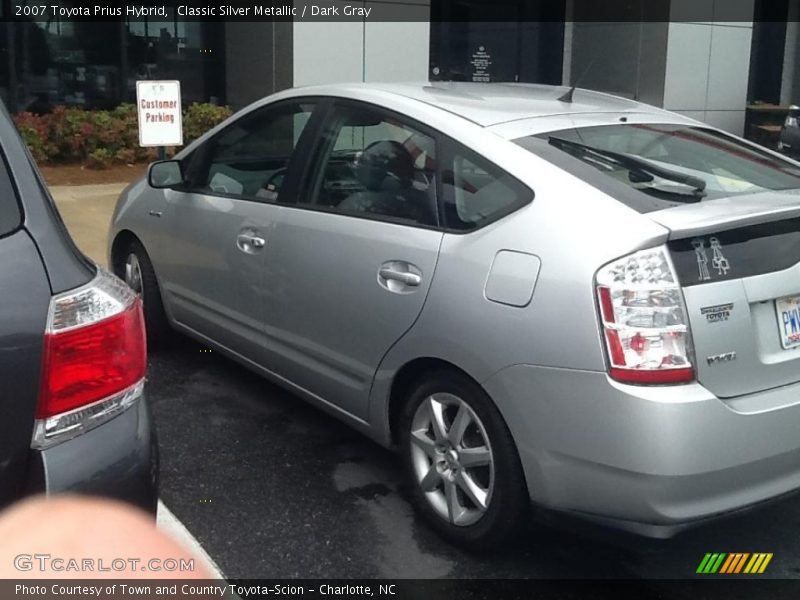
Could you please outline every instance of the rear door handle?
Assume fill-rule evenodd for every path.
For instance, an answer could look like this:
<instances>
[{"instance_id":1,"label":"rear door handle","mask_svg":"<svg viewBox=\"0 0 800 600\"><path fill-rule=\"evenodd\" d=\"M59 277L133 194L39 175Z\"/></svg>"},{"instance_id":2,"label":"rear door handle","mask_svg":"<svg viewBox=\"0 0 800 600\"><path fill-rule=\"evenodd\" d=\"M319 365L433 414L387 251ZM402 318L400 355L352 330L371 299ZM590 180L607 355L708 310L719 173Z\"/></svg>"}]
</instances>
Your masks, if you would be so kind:
<instances>
[{"instance_id":1,"label":"rear door handle","mask_svg":"<svg viewBox=\"0 0 800 600\"><path fill-rule=\"evenodd\" d=\"M410 287L417 287L421 285L422 279L420 275L412 272L405 272L396 270L389 267L384 267L380 269L379 274L382 279L396 281Z\"/></svg>"},{"instance_id":2,"label":"rear door handle","mask_svg":"<svg viewBox=\"0 0 800 600\"><path fill-rule=\"evenodd\" d=\"M237 237L237 247L242 251L246 253L253 253L264 248L266 244L266 240L256 234L246 233L240 233Z\"/></svg>"}]
</instances>

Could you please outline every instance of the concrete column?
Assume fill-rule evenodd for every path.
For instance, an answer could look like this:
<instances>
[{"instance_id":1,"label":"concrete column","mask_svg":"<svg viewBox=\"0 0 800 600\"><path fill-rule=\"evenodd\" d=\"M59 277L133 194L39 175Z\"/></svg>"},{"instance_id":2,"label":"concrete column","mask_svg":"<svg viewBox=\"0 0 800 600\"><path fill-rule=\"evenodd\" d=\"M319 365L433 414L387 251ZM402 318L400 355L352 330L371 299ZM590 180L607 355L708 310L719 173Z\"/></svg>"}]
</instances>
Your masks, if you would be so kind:
<instances>
[{"instance_id":1,"label":"concrete column","mask_svg":"<svg viewBox=\"0 0 800 600\"><path fill-rule=\"evenodd\" d=\"M366 8L380 4L388 5L408 16L409 21L383 22L368 20L352 22L295 22L293 34L293 78L295 86L343 82L427 80L428 76L430 44L430 0L405 0L399 3L388 0L373 0L362 3Z\"/></svg>"},{"instance_id":2,"label":"concrete column","mask_svg":"<svg viewBox=\"0 0 800 600\"><path fill-rule=\"evenodd\" d=\"M744 19L747 14L751 20L754 12L754 0L691 0L689 9L689 0L673 0L673 14L680 18L681 9L697 17L705 16L708 20L695 22L672 21L669 25L663 107L703 121L740 136L744 130L753 25L752 21L737 20L729 21L724 19Z\"/></svg>"}]
</instances>

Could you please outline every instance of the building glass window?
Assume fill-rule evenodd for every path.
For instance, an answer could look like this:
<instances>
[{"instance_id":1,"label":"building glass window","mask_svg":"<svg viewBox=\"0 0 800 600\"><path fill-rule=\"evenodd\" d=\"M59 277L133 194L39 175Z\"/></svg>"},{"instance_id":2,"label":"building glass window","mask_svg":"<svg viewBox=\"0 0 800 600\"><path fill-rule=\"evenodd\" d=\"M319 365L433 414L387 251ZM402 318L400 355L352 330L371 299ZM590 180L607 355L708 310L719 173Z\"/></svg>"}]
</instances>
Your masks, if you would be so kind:
<instances>
[{"instance_id":1,"label":"building glass window","mask_svg":"<svg viewBox=\"0 0 800 600\"><path fill-rule=\"evenodd\" d=\"M434 0L431 4L430 79L435 80L479 82L528 82L561 84L564 40L564 23L566 4L564 0L556 0L544 3L521 0Z\"/></svg>"},{"instance_id":2,"label":"building glass window","mask_svg":"<svg viewBox=\"0 0 800 600\"><path fill-rule=\"evenodd\" d=\"M17 75L21 85L17 95L18 108L38 112L45 110L48 105L67 105L92 109L111 108L120 102L120 64L119 29L117 23L94 23L68 22L57 19L37 20L30 26L22 28L23 44L22 69Z\"/></svg>"},{"instance_id":3,"label":"building glass window","mask_svg":"<svg viewBox=\"0 0 800 600\"><path fill-rule=\"evenodd\" d=\"M29 111L39 113L47 112L57 105L75 106L90 109L109 109L121 103L135 101L136 81L140 79L180 79L184 103L201 102L224 102L224 24L188 22L178 17L175 7L167 7L167 18L133 20L128 17L106 22L82 22L53 16L0 23L0 96L12 112ZM3 15L11 13L8 0L0 0Z\"/></svg>"},{"instance_id":4,"label":"building glass window","mask_svg":"<svg viewBox=\"0 0 800 600\"><path fill-rule=\"evenodd\" d=\"M129 70L126 94L130 100L135 99L135 81L145 79L180 79L184 102L221 102L224 95L224 62L223 23L188 22L179 18L175 9L167 7L168 19L158 19L126 20L125 29Z\"/></svg>"}]
</instances>

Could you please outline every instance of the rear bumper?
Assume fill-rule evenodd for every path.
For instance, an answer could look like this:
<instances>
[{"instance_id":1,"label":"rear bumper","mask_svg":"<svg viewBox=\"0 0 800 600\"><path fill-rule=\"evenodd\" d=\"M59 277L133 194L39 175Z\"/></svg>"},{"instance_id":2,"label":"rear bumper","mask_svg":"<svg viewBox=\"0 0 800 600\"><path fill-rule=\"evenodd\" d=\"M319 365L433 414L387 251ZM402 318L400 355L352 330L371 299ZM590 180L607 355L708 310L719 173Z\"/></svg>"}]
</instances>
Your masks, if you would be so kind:
<instances>
[{"instance_id":1,"label":"rear bumper","mask_svg":"<svg viewBox=\"0 0 800 600\"><path fill-rule=\"evenodd\" d=\"M517 365L501 372L483 384L491 396L496 400L512 432L520 452L531 498L544 507L581 514L630 531L663 538L704 520L756 505L800 488L800 384L722 402L698 383L679 386L657 387L624 386L609 379L605 373L566 370Z\"/></svg>"},{"instance_id":2,"label":"rear bumper","mask_svg":"<svg viewBox=\"0 0 800 600\"><path fill-rule=\"evenodd\" d=\"M33 451L31 482L33 482L31 492L45 492L49 494L68 492L115 498L136 505L155 516L158 497L158 454L155 434L146 398L143 394L132 406L109 421L81 435L41 451Z\"/></svg>"}]
</instances>

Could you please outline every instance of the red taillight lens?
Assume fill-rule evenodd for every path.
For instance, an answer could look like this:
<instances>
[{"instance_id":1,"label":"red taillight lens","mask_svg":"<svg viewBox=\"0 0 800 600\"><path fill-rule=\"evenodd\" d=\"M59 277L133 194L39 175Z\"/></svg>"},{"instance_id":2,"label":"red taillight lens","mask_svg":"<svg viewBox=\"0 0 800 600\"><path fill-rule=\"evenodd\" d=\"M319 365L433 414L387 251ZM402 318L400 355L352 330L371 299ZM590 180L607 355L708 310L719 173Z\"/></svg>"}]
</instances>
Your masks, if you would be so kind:
<instances>
[{"instance_id":1,"label":"red taillight lens","mask_svg":"<svg viewBox=\"0 0 800 600\"><path fill-rule=\"evenodd\" d=\"M687 383L694 380L694 371L692 367L686 368L651 370L623 369L611 367L609 373L612 378L620 382L644 385L661 385L675 383Z\"/></svg>"},{"instance_id":2,"label":"red taillight lens","mask_svg":"<svg viewBox=\"0 0 800 600\"><path fill-rule=\"evenodd\" d=\"M32 448L43 449L90 430L128 409L142 397L146 367L146 341L141 301L129 287L116 277L100 269L97 276L87 286L55 296L51 302L45 339L43 365Z\"/></svg>"},{"instance_id":3,"label":"red taillight lens","mask_svg":"<svg viewBox=\"0 0 800 600\"><path fill-rule=\"evenodd\" d=\"M665 247L637 252L613 262L599 271L597 277L598 303L609 360L609 374L614 380L636 384L673 384L693 381L695 376L691 358L691 340L681 291Z\"/></svg>"},{"instance_id":4,"label":"red taillight lens","mask_svg":"<svg viewBox=\"0 0 800 600\"><path fill-rule=\"evenodd\" d=\"M46 418L78 408L109 397L132 386L144 378L146 369L146 350L141 302L137 299L123 312L94 324L46 336L42 384L36 418Z\"/></svg>"}]
</instances>

